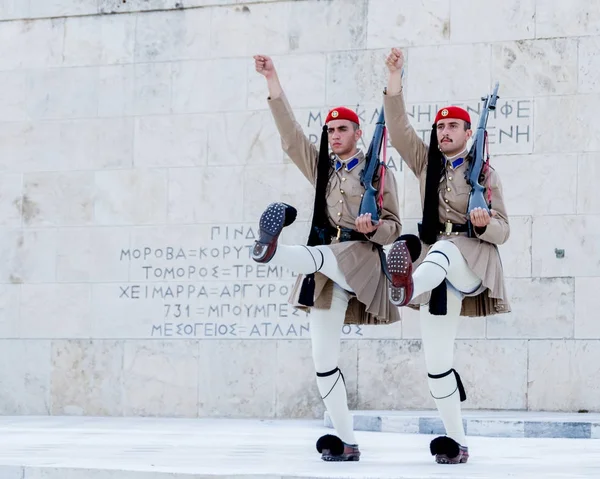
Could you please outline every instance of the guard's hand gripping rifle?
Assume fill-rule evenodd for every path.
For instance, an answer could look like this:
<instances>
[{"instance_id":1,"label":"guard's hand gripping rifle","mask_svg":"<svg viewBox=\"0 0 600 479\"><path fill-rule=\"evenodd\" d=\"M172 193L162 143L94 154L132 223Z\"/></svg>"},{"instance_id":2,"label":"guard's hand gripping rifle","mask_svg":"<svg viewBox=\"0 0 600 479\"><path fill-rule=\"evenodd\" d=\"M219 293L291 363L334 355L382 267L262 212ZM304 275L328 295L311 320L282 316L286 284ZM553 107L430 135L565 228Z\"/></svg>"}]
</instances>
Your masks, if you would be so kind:
<instances>
[{"instance_id":1,"label":"guard's hand gripping rifle","mask_svg":"<svg viewBox=\"0 0 600 479\"><path fill-rule=\"evenodd\" d=\"M366 188L359 209L359 215L370 213L373 225L379 222L379 212L377 204L377 190L373 185L373 180L376 174L377 170L381 165L380 155L384 140L385 122L383 106L382 106L372 139L365 158L366 165L360 176L361 185Z\"/></svg>"},{"instance_id":2,"label":"guard's hand gripping rifle","mask_svg":"<svg viewBox=\"0 0 600 479\"><path fill-rule=\"evenodd\" d=\"M475 237L474 228L470 219L470 214L473 209L478 208L483 208L489 215L490 213L487 202L484 195L485 187L479 183L480 179L485 163L487 153L485 150L487 135L486 128L489 112L491 110L495 110L498 97L499 82L496 82L492 94L482 98L483 106L480 116L472 147L469 153L471 160L467 175L467 180L471 186L467 212L467 221L469 237Z\"/></svg>"}]
</instances>

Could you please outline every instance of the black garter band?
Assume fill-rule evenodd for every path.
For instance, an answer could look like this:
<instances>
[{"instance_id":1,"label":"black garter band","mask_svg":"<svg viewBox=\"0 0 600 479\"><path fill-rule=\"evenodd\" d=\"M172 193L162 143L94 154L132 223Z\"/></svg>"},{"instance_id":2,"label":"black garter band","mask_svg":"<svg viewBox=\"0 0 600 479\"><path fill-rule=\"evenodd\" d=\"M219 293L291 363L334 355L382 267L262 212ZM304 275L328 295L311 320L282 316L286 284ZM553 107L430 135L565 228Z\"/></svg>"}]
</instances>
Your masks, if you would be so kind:
<instances>
[{"instance_id":1,"label":"black garter band","mask_svg":"<svg viewBox=\"0 0 600 479\"><path fill-rule=\"evenodd\" d=\"M339 375L335 382L328 393L321 399L326 399L333 390L337 384L338 382L340 377L341 377L343 381L345 387L345 379L339 367L336 367L336 368L328 372L322 373L316 372L317 377L327 377L339 372Z\"/></svg>"},{"instance_id":2,"label":"black garter band","mask_svg":"<svg viewBox=\"0 0 600 479\"><path fill-rule=\"evenodd\" d=\"M454 373L457 383L457 388L453 392L446 396L437 398L430 393L434 399L443 399L447 398L451 396L458 390L460 395L460 401L462 402L466 400L466 393L462 382L460 376L455 369L451 369L446 372L438 375L433 375L428 373L428 377L434 379L440 379L445 377L453 373Z\"/></svg>"}]
</instances>

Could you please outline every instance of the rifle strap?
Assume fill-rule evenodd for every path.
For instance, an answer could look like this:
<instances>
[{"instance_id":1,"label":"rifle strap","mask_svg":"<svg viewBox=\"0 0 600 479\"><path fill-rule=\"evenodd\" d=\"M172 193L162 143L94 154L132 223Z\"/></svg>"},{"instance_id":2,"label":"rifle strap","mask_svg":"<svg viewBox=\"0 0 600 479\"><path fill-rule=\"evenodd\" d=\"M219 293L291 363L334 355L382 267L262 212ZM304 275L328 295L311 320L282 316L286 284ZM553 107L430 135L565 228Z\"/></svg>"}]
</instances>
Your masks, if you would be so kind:
<instances>
[{"instance_id":1,"label":"rifle strap","mask_svg":"<svg viewBox=\"0 0 600 479\"><path fill-rule=\"evenodd\" d=\"M488 134L487 129L484 134L485 143L486 159L483 170L484 176L487 180L487 186L486 190L488 203L489 207L491 207L492 199L492 194L491 190L489 172L490 166L489 143L488 138Z\"/></svg>"},{"instance_id":2,"label":"rifle strap","mask_svg":"<svg viewBox=\"0 0 600 479\"><path fill-rule=\"evenodd\" d=\"M387 154L387 127L384 126L383 133L383 143L382 147L383 155L382 153L383 161L382 159L380 178L381 178L380 185L380 189L379 193L378 204L380 211L382 210L383 206L383 200L385 181L385 177Z\"/></svg>"}]
</instances>

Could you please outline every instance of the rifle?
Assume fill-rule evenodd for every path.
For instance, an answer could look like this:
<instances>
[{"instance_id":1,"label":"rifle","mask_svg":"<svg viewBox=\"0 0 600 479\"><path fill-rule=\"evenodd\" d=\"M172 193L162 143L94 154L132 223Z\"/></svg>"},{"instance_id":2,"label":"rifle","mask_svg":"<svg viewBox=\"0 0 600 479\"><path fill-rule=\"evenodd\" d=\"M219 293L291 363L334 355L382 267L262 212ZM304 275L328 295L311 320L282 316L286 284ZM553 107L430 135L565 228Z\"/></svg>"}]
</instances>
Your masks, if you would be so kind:
<instances>
[{"instance_id":1,"label":"rifle","mask_svg":"<svg viewBox=\"0 0 600 479\"><path fill-rule=\"evenodd\" d=\"M475 237L474 228L470 220L470 214L473 209L478 208L482 208L490 214L489 208L486 200L484 196L485 187L479 183L484 166L486 153L489 155L485 150L487 135L486 127L489 113L490 110L495 110L498 97L499 82L496 82L492 94L482 98L483 106L480 116L472 147L469 153L471 160L469 168L467 172L467 180L471 186L467 212L467 217L468 233L469 237Z\"/></svg>"},{"instance_id":2,"label":"rifle","mask_svg":"<svg viewBox=\"0 0 600 479\"><path fill-rule=\"evenodd\" d=\"M382 106L372 139L365 157L366 165L360 176L361 184L365 190L359 209L359 215L369 213L371 214L372 223L375 224L379 221L379 211L376 198L377 190L373 185L373 179L376 173L377 169L381 165L380 154L384 138L385 124L384 111Z\"/></svg>"}]
</instances>

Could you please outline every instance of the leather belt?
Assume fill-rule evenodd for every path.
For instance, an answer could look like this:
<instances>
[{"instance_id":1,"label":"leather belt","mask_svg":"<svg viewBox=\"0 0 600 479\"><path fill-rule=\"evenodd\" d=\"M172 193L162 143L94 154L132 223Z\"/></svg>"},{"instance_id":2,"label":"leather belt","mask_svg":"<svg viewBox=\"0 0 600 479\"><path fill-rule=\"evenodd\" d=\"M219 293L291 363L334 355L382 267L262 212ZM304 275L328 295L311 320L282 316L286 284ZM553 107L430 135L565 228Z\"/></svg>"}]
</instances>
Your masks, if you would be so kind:
<instances>
[{"instance_id":1,"label":"leather belt","mask_svg":"<svg viewBox=\"0 0 600 479\"><path fill-rule=\"evenodd\" d=\"M468 224L456 224L449 222L444 223L439 223L439 234L448 236L453 234L457 235L460 233L468 232Z\"/></svg>"},{"instance_id":2,"label":"leather belt","mask_svg":"<svg viewBox=\"0 0 600 479\"><path fill-rule=\"evenodd\" d=\"M340 227L329 227L329 233L332 239L335 239L340 242L351 241L368 241L368 238L362 233L360 233L353 229Z\"/></svg>"}]
</instances>

